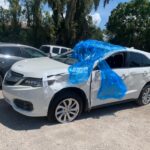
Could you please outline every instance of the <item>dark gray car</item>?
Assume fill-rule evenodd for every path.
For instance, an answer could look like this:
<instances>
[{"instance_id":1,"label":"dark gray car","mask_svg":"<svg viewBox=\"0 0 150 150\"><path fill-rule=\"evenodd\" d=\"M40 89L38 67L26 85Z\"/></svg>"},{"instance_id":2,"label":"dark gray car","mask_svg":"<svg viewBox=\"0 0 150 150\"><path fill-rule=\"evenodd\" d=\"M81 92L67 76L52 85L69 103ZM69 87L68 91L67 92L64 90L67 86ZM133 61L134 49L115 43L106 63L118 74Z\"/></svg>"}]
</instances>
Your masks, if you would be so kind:
<instances>
[{"instance_id":1,"label":"dark gray car","mask_svg":"<svg viewBox=\"0 0 150 150\"><path fill-rule=\"evenodd\" d=\"M0 44L0 86L1 88L2 81L5 74L15 62L19 61L26 58L30 58L43 57L47 57L47 55L39 50L35 48L29 46L17 44Z\"/></svg>"}]
</instances>

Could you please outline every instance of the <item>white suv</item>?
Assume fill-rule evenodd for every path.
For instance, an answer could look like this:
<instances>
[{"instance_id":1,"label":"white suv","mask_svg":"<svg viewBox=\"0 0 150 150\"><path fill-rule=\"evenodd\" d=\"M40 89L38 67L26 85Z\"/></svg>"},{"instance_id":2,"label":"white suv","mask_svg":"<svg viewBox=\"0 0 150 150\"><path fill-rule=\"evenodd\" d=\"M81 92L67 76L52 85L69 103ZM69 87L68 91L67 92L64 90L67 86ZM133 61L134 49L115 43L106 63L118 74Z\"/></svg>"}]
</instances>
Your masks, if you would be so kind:
<instances>
[{"instance_id":1,"label":"white suv","mask_svg":"<svg viewBox=\"0 0 150 150\"><path fill-rule=\"evenodd\" d=\"M22 61L15 63L5 77L3 84L3 94L7 102L18 112L25 115L30 116L48 116L48 118L57 120L59 122L63 123L72 121L78 117L81 112L86 110L90 110L95 107L118 102L130 100L134 100L140 105L146 105L150 103L150 54L139 50L132 49L128 49L117 52L114 52L110 55L106 55L105 59L109 65L123 80L127 87L127 91L125 96L121 99L118 100L114 99L101 100L97 98L97 93L99 89L101 79L100 74L100 70L97 68L98 62L95 63L93 70L87 82L84 84L73 85L68 82L68 67L72 64L74 64L77 60L71 57L71 52L55 58L55 60L47 58L36 58Z\"/></svg>"},{"instance_id":2,"label":"white suv","mask_svg":"<svg viewBox=\"0 0 150 150\"><path fill-rule=\"evenodd\" d=\"M40 48L40 50L49 55L51 56L49 57L52 57L63 54L70 51L72 49L65 47L53 45L42 45Z\"/></svg>"}]
</instances>

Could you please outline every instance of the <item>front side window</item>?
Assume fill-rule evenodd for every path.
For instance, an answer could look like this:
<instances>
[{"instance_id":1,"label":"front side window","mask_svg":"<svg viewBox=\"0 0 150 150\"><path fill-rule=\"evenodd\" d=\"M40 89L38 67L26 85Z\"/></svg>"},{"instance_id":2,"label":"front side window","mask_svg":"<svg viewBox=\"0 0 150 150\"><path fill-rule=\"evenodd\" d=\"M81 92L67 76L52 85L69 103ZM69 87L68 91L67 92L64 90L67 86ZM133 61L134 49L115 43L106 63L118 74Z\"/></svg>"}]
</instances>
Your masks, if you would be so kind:
<instances>
[{"instance_id":1,"label":"front side window","mask_svg":"<svg viewBox=\"0 0 150 150\"><path fill-rule=\"evenodd\" d=\"M106 61L110 67L111 68L113 69L118 68L124 68L125 66L125 61L126 57L125 53L121 52L123 53L118 53L111 56L106 59Z\"/></svg>"},{"instance_id":2,"label":"front side window","mask_svg":"<svg viewBox=\"0 0 150 150\"><path fill-rule=\"evenodd\" d=\"M0 54L13 56L17 56L20 57L21 55L21 53L20 48L16 47L7 47L3 46L5 47L0 47Z\"/></svg>"},{"instance_id":3,"label":"front side window","mask_svg":"<svg viewBox=\"0 0 150 150\"><path fill-rule=\"evenodd\" d=\"M26 47L25 46L22 50L22 54L24 58L32 58L43 57L47 57L45 56L47 55L42 52L38 50Z\"/></svg>"},{"instance_id":4,"label":"front side window","mask_svg":"<svg viewBox=\"0 0 150 150\"><path fill-rule=\"evenodd\" d=\"M126 53L124 52L120 52L115 54L114 54L105 59L105 60L111 69L117 69L126 68ZM99 70L99 66L98 65L93 69L95 70Z\"/></svg>"}]
</instances>

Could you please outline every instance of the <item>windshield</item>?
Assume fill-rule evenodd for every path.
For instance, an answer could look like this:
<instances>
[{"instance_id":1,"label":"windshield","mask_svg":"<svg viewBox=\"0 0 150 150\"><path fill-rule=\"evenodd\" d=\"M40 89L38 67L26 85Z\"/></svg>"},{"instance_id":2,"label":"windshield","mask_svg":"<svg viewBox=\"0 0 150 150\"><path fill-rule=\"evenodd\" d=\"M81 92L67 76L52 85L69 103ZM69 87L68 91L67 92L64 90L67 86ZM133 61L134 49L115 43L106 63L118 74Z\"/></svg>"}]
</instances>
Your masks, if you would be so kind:
<instances>
[{"instance_id":1,"label":"windshield","mask_svg":"<svg viewBox=\"0 0 150 150\"><path fill-rule=\"evenodd\" d=\"M53 59L66 64L70 65L75 64L78 60L74 58L73 58L72 54L74 53L71 51L72 52L68 52L64 54L56 56L51 59Z\"/></svg>"},{"instance_id":2,"label":"windshield","mask_svg":"<svg viewBox=\"0 0 150 150\"><path fill-rule=\"evenodd\" d=\"M40 50L28 47L24 47L22 50L23 57L27 58L31 58L44 57L48 57L46 54L41 51Z\"/></svg>"}]
</instances>

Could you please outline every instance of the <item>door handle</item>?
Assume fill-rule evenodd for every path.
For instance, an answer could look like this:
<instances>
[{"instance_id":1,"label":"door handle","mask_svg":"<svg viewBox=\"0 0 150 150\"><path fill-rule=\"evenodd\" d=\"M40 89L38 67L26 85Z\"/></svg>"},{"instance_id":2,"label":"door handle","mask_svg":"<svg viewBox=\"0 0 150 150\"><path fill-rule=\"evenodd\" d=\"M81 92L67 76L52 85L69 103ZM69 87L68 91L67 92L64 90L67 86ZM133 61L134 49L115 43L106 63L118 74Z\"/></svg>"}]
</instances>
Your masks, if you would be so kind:
<instances>
[{"instance_id":1,"label":"door handle","mask_svg":"<svg viewBox=\"0 0 150 150\"><path fill-rule=\"evenodd\" d=\"M128 76L129 75L123 74L122 75L122 79L126 79Z\"/></svg>"}]
</instances>

